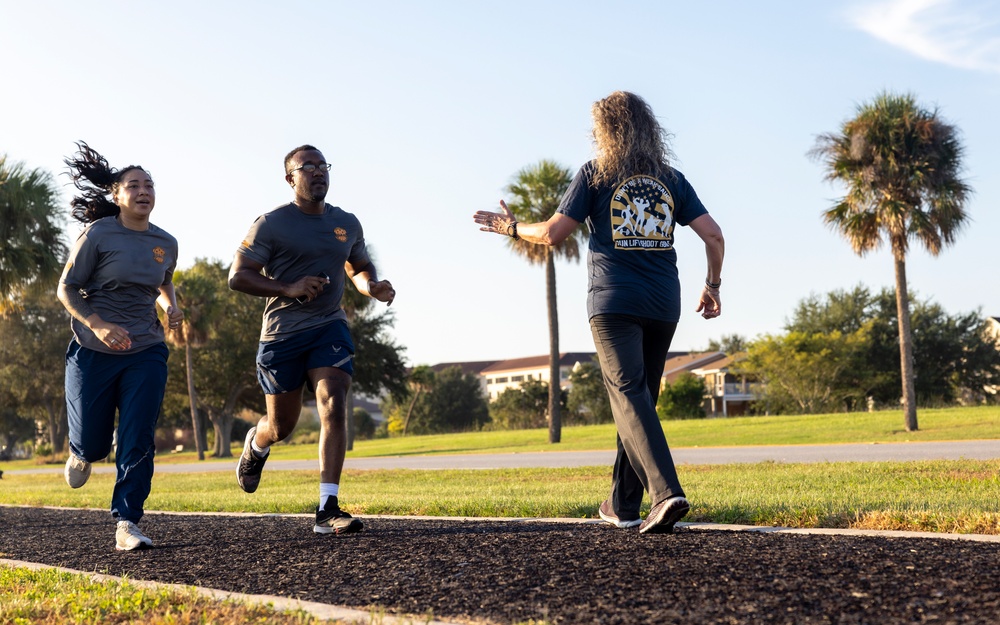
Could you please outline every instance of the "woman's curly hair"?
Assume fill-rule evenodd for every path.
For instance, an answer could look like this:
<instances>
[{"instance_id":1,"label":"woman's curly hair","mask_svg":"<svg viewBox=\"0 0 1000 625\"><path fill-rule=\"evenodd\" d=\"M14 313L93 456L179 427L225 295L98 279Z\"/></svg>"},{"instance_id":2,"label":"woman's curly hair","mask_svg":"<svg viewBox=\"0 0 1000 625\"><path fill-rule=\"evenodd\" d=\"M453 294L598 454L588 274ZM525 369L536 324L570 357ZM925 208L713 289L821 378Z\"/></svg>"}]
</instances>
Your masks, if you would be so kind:
<instances>
[{"instance_id":1,"label":"woman's curly hair","mask_svg":"<svg viewBox=\"0 0 1000 625\"><path fill-rule=\"evenodd\" d=\"M82 141L76 143L78 150L76 156L63 160L69 169L69 175L80 194L71 199L71 213L74 218L84 223L90 223L100 218L119 214L120 208L111 199L125 174L131 170L138 169L148 173L145 169L137 165L130 165L120 170L112 168L104 157Z\"/></svg>"},{"instance_id":2,"label":"woman's curly hair","mask_svg":"<svg viewBox=\"0 0 1000 625\"><path fill-rule=\"evenodd\" d=\"M614 184L636 174L648 174L658 176L672 176L672 168L670 164L673 154L669 146L670 134L661 127L651 108L641 97L626 91L617 91L592 104L593 134L597 150L596 170L592 183L595 187L604 184Z\"/></svg>"}]
</instances>

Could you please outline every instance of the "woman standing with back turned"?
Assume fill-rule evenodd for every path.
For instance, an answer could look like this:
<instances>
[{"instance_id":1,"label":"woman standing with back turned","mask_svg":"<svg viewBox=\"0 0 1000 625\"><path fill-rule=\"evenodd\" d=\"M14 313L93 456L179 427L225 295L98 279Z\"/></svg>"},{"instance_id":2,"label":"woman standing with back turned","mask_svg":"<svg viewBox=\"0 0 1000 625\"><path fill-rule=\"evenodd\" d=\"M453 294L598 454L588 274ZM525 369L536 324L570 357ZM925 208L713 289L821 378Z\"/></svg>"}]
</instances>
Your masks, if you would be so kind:
<instances>
[{"instance_id":1,"label":"woman standing with back turned","mask_svg":"<svg viewBox=\"0 0 1000 625\"><path fill-rule=\"evenodd\" d=\"M597 158L584 165L573 180L556 213L545 222L519 224L502 200L500 213L480 211L473 217L483 230L552 246L564 240L580 223L586 221L590 233L588 260L588 315L618 433L617 452L610 495L599 507L600 518L620 528L639 526L640 533L668 532L689 511L655 407L665 361L680 314L680 292L674 245L675 224L690 226L705 244L707 272L696 310L709 320L721 314L720 284L724 252L724 236L682 173L670 167L667 137L646 101L631 93L617 91L592 106ZM652 507L644 521L639 520L643 490L649 493Z\"/></svg>"},{"instance_id":2,"label":"woman standing with back turned","mask_svg":"<svg viewBox=\"0 0 1000 625\"><path fill-rule=\"evenodd\" d=\"M143 515L143 505L150 491L153 472L154 432L165 390L168 351L156 309L156 303L165 311L171 329L179 327L184 315L177 306L172 278L178 255L177 239L148 221L156 200L152 178L141 166L132 165L120 170L111 168L105 158L81 141L77 155L65 161L79 194L71 201L73 217L87 225L75 242L58 287L58 297L72 316L73 339L67 351L65 384L69 426L70 455L63 474L71 488L83 487L91 474L91 463L105 458L111 452L118 412L116 461L117 475L110 510L117 523L116 549L129 550L153 545L136 525Z\"/></svg>"}]
</instances>

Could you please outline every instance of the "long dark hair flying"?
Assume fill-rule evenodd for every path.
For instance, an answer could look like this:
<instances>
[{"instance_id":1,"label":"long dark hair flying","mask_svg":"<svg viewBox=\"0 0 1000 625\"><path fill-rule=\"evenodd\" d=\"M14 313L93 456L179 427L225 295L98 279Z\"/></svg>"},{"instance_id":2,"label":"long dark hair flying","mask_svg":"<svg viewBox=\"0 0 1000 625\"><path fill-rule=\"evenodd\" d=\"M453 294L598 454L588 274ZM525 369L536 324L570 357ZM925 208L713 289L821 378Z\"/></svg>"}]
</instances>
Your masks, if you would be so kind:
<instances>
[{"instance_id":1,"label":"long dark hair flying","mask_svg":"<svg viewBox=\"0 0 1000 625\"><path fill-rule=\"evenodd\" d=\"M80 222L89 223L107 216L117 216L120 212L120 207L109 198L114 194L125 174L134 169L142 170L148 175L145 169L137 165L130 165L120 170L112 168L106 159L83 141L78 141L78 154L64 160L69 169L69 174L76 188L81 193L71 199L71 215Z\"/></svg>"}]
</instances>

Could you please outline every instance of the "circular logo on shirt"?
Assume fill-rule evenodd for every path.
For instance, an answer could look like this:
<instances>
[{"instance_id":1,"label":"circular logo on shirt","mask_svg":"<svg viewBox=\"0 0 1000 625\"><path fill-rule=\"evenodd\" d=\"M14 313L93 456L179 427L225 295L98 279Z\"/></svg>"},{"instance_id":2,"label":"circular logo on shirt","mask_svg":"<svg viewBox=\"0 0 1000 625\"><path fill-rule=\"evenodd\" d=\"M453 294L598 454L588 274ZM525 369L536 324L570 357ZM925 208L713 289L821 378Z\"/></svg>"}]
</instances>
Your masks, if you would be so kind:
<instances>
[{"instance_id":1,"label":"circular logo on shirt","mask_svg":"<svg viewBox=\"0 0 1000 625\"><path fill-rule=\"evenodd\" d=\"M635 250L671 250L673 241L673 199L665 185L655 178L643 174L629 178L620 185L613 195L610 207L613 239L616 249Z\"/></svg>"},{"instance_id":2,"label":"circular logo on shirt","mask_svg":"<svg viewBox=\"0 0 1000 625\"><path fill-rule=\"evenodd\" d=\"M341 242L347 242L347 231L341 227L337 227L334 229L334 233L337 240Z\"/></svg>"}]
</instances>

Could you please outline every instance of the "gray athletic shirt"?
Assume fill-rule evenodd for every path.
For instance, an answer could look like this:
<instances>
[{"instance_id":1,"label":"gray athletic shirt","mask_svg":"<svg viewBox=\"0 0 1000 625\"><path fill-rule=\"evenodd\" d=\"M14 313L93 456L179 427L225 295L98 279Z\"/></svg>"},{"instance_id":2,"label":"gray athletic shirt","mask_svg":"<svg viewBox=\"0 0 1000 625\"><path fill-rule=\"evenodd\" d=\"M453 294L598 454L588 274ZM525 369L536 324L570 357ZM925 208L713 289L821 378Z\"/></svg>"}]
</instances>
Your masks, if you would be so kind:
<instances>
[{"instance_id":1,"label":"gray athletic shirt","mask_svg":"<svg viewBox=\"0 0 1000 625\"><path fill-rule=\"evenodd\" d=\"M173 236L151 223L146 231L133 231L121 225L113 215L91 222L77 238L64 269L60 282L70 288L78 289L92 308L104 320L121 326L129 332L133 347L127 353L133 353L164 341L164 332L156 313L156 302L160 287L171 283L178 256L178 244ZM76 340L84 347L105 353L120 354L105 345L81 322L73 318L71 325Z\"/></svg>"},{"instance_id":2,"label":"gray athletic shirt","mask_svg":"<svg viewBox=\"0 0 1000 625\"><path fill-rule=\"evenodd\" d=\"M291 283L305 276L325 274L331 281L314 300L303 304L291 298L277 296L266 299L260 342L266 342L346 318L341 302L345 284L345 261L360 269L369 263L362 228L358 219L340 208L327 204L321 215L305 214L292 202L259 216L238 249L238 253L263 265L263 274L275 280Z\"/></svg>"}]
</instances>

